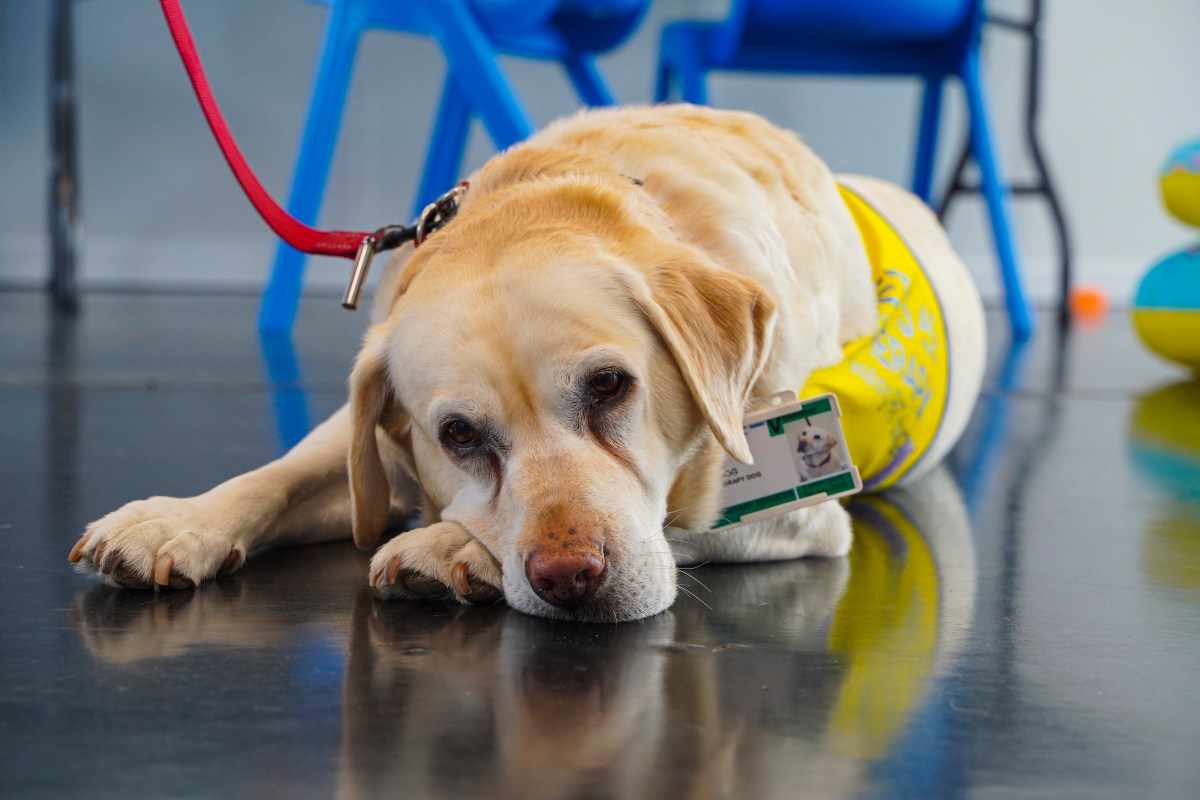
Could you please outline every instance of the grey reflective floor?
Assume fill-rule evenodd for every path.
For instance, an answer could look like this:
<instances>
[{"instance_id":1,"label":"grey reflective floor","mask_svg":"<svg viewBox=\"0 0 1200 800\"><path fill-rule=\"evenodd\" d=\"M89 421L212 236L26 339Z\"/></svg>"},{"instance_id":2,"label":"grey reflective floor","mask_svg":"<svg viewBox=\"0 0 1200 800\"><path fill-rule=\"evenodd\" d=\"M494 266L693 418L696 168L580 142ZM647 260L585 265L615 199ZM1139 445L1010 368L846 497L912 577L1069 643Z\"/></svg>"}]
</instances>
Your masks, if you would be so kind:
<instances>
[{"instance_id":1,"label":"grey reflective floor","mask_svg":"<svg viewBox=\"0 0 1200 800\"><path fill-rule=\"evenodd\" d=\"M902 492L855 500L856 544L849 559L696 569L682 579L694 593L657 618L620 626L575 626L524 617L504 609L377 603L364 588L367 558L347 543L259 553L243 571L191 592L154 594L104 589L70 571L65 555L87 522L128 500L151 494L189 494L271 457L305 425L338 406L363 321L327 300L308 299L294 351L259 348L251 298L92 295L76 325L55 324L38 294L0 295L0 797L518 797L522 798L813 797L1198 797L1200 782L1200 386L1142 351L1122 314L1061 341L1047 331L1019 352L993 342L987 392L948 468Z\"/></svg>"}]
</instances>

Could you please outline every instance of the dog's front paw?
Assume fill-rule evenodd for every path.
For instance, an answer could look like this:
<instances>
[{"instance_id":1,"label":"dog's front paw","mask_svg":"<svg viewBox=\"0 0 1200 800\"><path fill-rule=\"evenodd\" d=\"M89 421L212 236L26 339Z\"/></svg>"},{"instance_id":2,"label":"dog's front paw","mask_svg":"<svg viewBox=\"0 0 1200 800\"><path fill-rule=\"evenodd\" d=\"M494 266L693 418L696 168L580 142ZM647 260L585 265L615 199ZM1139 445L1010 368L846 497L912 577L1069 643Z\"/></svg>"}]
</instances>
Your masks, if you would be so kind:
<instances>
[{"instance_id":1,"label":"dog's front paw","mask_svg":"<svg viewBox=\"0 0 1200 800\"><path fill-rule=\"evenodd\" d=\"M382 597L409 599L453 599L466 604L496 601L503 596L501 566L488 550L463 527L454 522L440 522L431 526L402 533L379 549L372 559L370 571L370 584Z\"/></svg>"},{"instance_id":2,"label":"dog's front paw","mask_svg":"<svg viewBox=\"0 0 1200 800\"><path fill-rule=\"evenodd\" d=\"M131 588L188 588L208 579L233 571L244 563L247 548L230 525L222 524L222 516L195 499L155 497L130 503L89 525L85 534L70 551L69 558L79 571L97 573L107 584Z\"/></svg>"}]
</instances>

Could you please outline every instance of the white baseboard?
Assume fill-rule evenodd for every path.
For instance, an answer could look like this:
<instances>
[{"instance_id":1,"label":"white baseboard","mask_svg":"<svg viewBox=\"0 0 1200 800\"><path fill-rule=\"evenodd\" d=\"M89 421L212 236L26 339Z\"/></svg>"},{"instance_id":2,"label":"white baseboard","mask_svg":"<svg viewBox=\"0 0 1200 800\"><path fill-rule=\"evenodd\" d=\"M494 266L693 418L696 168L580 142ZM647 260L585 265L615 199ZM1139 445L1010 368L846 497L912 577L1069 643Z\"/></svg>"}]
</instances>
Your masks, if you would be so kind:
<instances>
[{"instance_id":1,"label":"white baseboard","mask_svg":"<svg viewBox=\"0 0 1200 800\"><path fill-rule=\"evenodd\" d=\"M1143 275L1155 261L1157 255L1143 260L1135 258L1084 255L1076 258L1073 268L1073 285L1097 287L1107 295L1110 307L1125 308L1130 305L1138 283ZM1049 305L1057 302L1059 291L1059 262L1057 257L1045 255L1022 256L1021 267L1027 293L1036 305ZM1003 291L995 256L990 253L965 254L963 258L976 282L987 305L1001 305L1003 298Z\"/></svg>"},{"instance_id":2,"label":"white baseboard","mask_svg":"<svg viewBox=\"0 0 1200 800\"><path fill-rule=\"evenodd\" d=\"M258 293L265 284L275 254L275 243L270 240L140 240L85 236L78 264L80 286L83 290L188 291ZM49 246L43 237L0 237L0 286L24 287L44 285L49 275ZM348 280L350 261L338 258L310 258L306 266L305 289L323 294L342 290Z\"/></svg>"},{"instance_id":3,"label":"white baseboard","mask_svg":"<svg viewBox=\"0 0 1200 800\"><path fill-rule=\"evenodd\" d=\"M264 286L274 254L274 242L268 239L242 240L140 240L85 236L80 262L80 286L85 290L186 291L258 293ZM1141 261L1126 257L1082 256L1075 265L1076 284L1096 286L1107 293L1112 307L1128 307L1139 279L1154 261L1154 256ZM0 287L42 287L48 276L48 246L44 236L0 236ZM1021 261L1028 294L1039 306L1057 301L1058 261L1052 256L1030 255ZM342 290L348 277L348 260L310 257L305 280L305 293L331 294ZM990 253L965 254L964 258L988 305L999 305L1003 297L994 256Z\"/></svg>"}]
</instances>

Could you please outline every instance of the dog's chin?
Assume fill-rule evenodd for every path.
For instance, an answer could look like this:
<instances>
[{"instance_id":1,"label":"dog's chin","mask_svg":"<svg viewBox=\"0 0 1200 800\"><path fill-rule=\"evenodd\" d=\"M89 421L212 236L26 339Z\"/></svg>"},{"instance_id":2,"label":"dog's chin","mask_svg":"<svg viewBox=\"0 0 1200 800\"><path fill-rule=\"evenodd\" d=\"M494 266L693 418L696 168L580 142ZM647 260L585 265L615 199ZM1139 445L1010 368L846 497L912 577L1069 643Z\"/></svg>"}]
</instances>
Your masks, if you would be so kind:
<instances>
[{"instance_id":1,"label":"dog's chin","mask_svg":"<svg viewBox=\"0 0 1200 800\"><path fill-rule=\"evenodd\" d=\"M514 587L504 587L509 606L522 613L549 619L590 623L616 623L639 620L656 615L666 610L673 604L676 594L676 589L673 581L669 587L664 587L649 595L617 597L615 592L602 592L585 602L567 606L558 606L547 603L533 594L531 590Z\"/></svg>"},{"instance_id":2,"label":"dog's chin","mask_svg":"<svg viewBox=\"0 0 1200 800\"><path fill-rule=\"evenodd\" d=\"M504 569L504 591L507 604L515 610L533 616L552 619L591 623L616 623L643 619L663 612L673 604L677 592L673 562L660 576L638 575L611 575L595 596L575 604L559 606L547 603L536 595L523 576L523 571ZM510 581L512 575L522 576Z\"/></svg>"}]
</instances>

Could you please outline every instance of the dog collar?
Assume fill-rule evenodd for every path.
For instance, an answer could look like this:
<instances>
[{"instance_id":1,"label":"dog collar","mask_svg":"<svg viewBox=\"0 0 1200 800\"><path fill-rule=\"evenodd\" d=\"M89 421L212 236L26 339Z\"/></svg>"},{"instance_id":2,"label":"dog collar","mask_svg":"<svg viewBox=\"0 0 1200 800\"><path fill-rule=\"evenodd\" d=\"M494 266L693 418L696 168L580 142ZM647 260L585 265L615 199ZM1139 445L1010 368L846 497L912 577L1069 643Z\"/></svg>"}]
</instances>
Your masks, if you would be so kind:
<instances>
[{"instance_id":1,"label":"dog collar","mask_svg":"<svg viewBox=\"0 0 1200 800\"><path fill-rule=\"evenodd\" d=\"M357 252L351 277L342 301L342 306L347 309L355 309L372 260L375 254L398 247L411 240L415 249L431 234L445 225L457 215L463 198L469 187L469 182L463 181L426 206L411 226L386 226L363 238ZM644 180L637 177L622 175L636 186L644 186Z\"/></svg>"},{"instance_id":2,"label":"dog collar","mask_svg":"<svg viewBox=\"0 0 1200 800\"><path fill-rule=\"evenodd\" d=\"M807 453L803 455L803 459L806 465L812 468L817 468L829 463L832 458L832 453L833 447L832 445L822 450L812 454ZM809 459L816 455L821 455L824 454L825 458L819 463L814 463Z\"/></svg>"},{"instance_id":3,"label":"dog collar","mask_svg":"<svg viewBox=\"0 0 1200 800\"><path fill-rule=\"evenodd\" d=\"M408 226L393 225L381 228L363 239L356 254L353 271L341 305L347 309L355 309L372 260L376 253L396 248L410 241L417 247L426 240L428 236L448 223L458 212L462 199L469 187L469 182L463 181L426 206L413 224Z\"/></svg>"}]
</instances>

